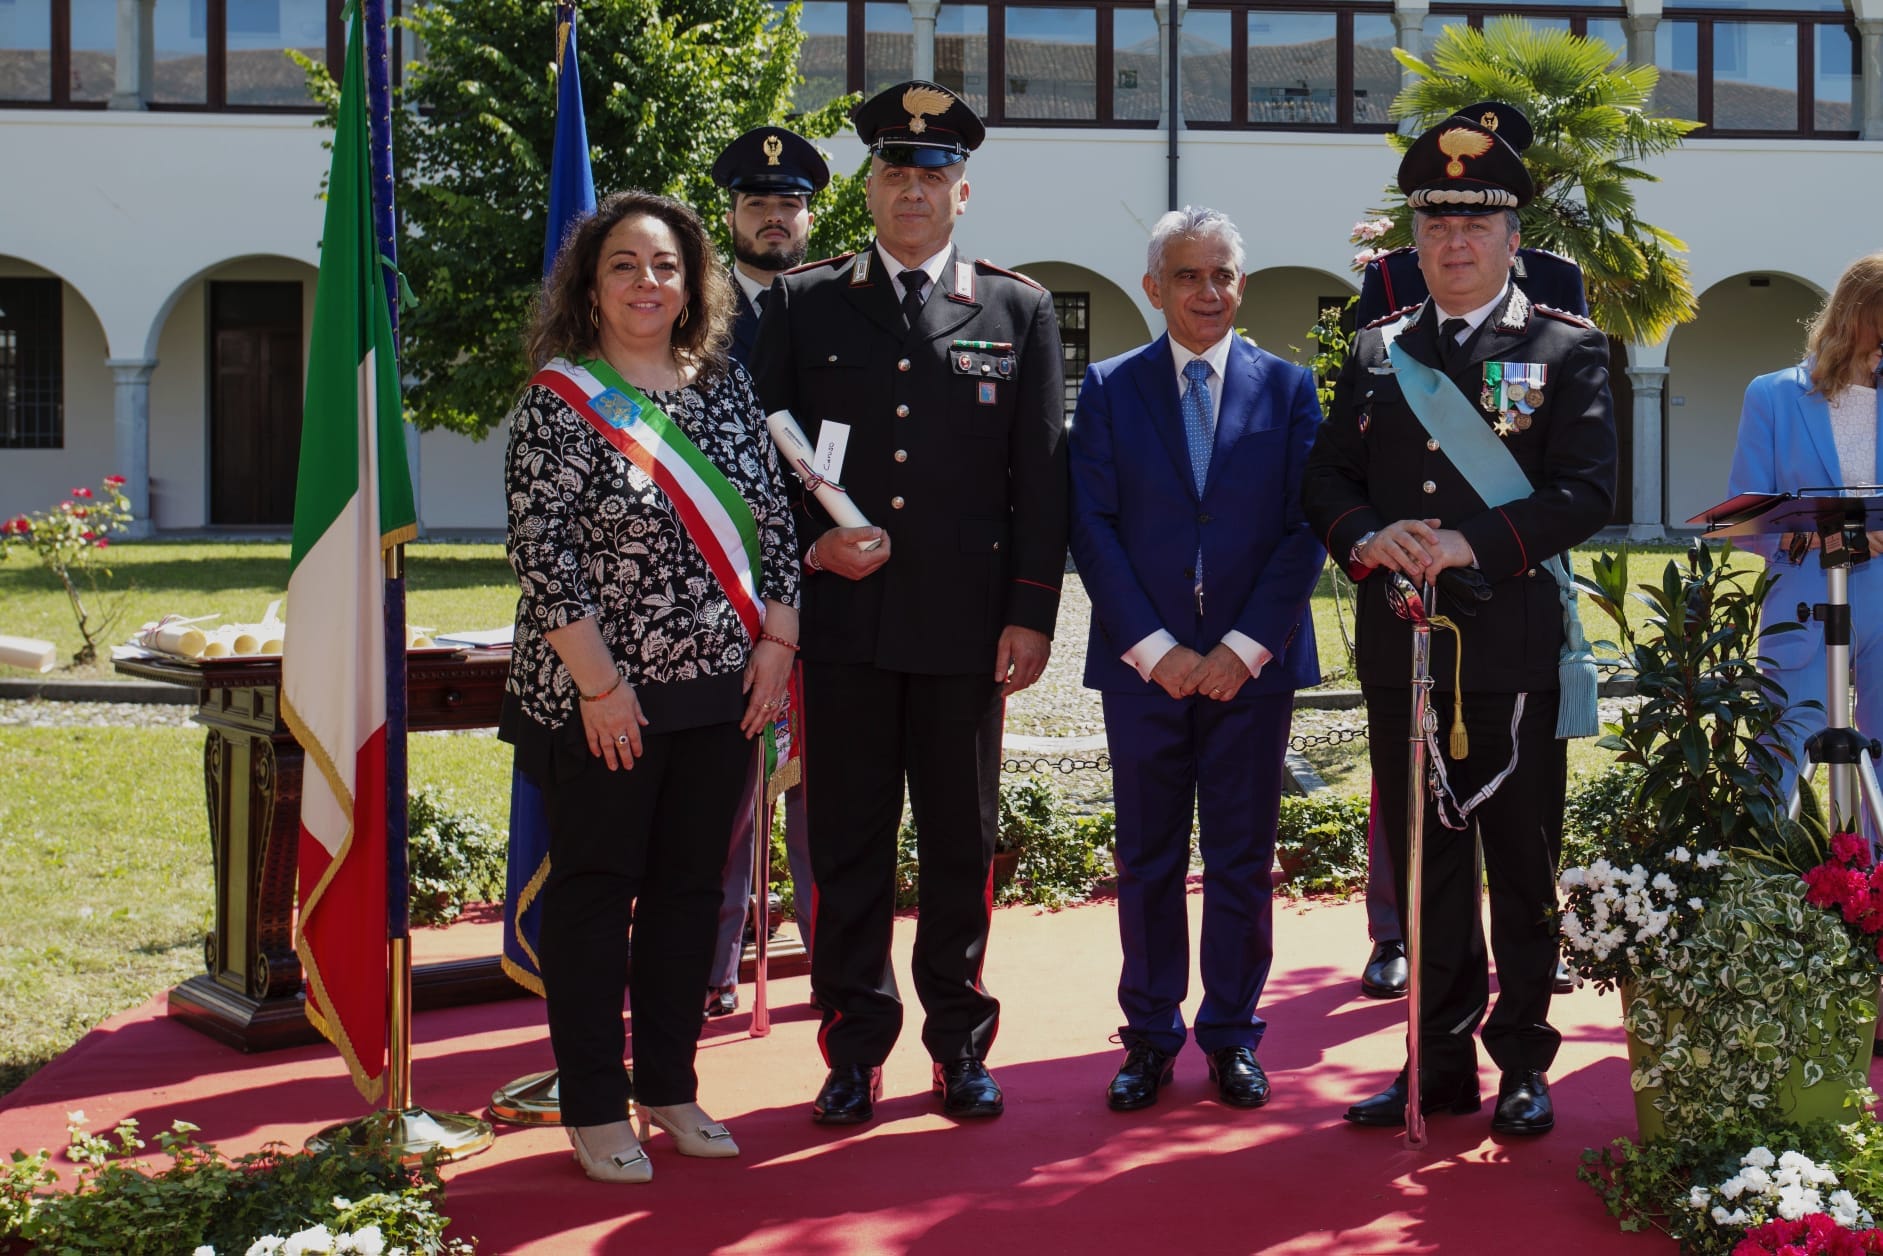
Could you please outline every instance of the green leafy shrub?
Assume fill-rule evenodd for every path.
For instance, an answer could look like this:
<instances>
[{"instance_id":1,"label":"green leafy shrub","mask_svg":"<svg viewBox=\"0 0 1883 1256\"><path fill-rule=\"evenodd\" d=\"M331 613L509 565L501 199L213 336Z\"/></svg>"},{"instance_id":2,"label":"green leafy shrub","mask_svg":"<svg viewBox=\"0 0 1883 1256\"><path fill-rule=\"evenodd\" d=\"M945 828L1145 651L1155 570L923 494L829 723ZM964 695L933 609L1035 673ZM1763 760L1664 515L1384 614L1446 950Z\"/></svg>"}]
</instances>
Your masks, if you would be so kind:
<instances>
[{"instance_id":1,"label":"green leafy shrub","mask_svg":"<svg viewBox=\"0 0 1883 1256\"><path fill-rule=\"evenodd\" d=\"M459 807L454 793L428 785L411 793L408 801L410 898L411 922L420 925L447 925L458 918L467 904L500 901L505 891L507 834Z\"/></svg>"},{"instance_id":2,"label":"green leafy shrub","mask_svg":"<svg viewBox=\"0 0 1883 1256\"><path fill-rule=\"evenodd\" d=\"M1034 774L1001 782L996 854L1019 856L1013 877L999 889L998 901L1003 904L1029 904L1055 909L1087 897L1114 874L1115 819L1110 811L1095 816L1075 817L1067 811L1061 793L1048 777ZM917 906L919 890L916 828L912 817L906 811L897 837L896 906L901 911Z\"/></svg>"},{"instance_id":3,"label":"green leafy shrub","mask_svg":"<svg viewBox=\"0 0 1883 1256\"><path fill-rule=\"evenodd\" d=\"M1631 832L1644 822L1635 804L1643 779L1643 770L1637 765L1616 762L1596 773L1579 773L1571 780L1565 801L1560 866L1565 867L1587 866L1605 854L1640 844Z\"/></svg>"},{"instance_id":4,"label":"green leafy shrub","mask_svg":"<svg viewBox=\"0 0 1883 1256\"><path fill-rule=\"evenodd\" d=\"M1367 850L1368 799L1321 789L1305 796L1286 795L1282 797L1276 849L1283 876L1280 883L1298 892L1340 894L1364 886L1368 867Z\"/></svg>"},{"instance_id":5,"label":"green leafy shrub","mask_svg":"<svg viewBox=\"0 0 1883 1256\"><path fill-rule=\"evenodd\" d=\"M46 1253L108 1252L120 1256L174 1256L207 1247L218 1253L244 1253L263 1236L288 1236L320 1225L335 1233L377 1228L386 1252L400 1247L411 1253L472 1253L472 1243L443 1238L450 1219L436 1211L445 1191L433 1160L405 1168L381 1146L289 1153L278 1144L230 1161L212 1145L193 1141L196 1127L180 1120L155 1138L170 1165L151 1171L134 1158L146 1146L133 1119L122 1120L109 1137L87 1133L82 1112L71 1117L69 1158L79 1166L72 1191L44 1190L58 1181L45 1153L16 1153L0 1181L0 1240L25 1242Z\"/></svg>"},{"instance_id":6,"label":"green leafy shrub","mask_svg":"<svg viewBox=\"0 0 1883 1256\"><path fill-rule=\"evenodd\" d=\"M123 476L106 476L96 491L84 486L71 489L68 497L53 508L0 521L0 561L16 548L34 556L52 574L66 594L84 644L74 656L74 664L90 664L97 659L97 647L123 613L121 597L100 608L99 575L111 575L101 556L113 536L125 533L133 520L131 505L123 489ZM94 599L87 608L86 597Z\"/></svg>"}]
</instances>

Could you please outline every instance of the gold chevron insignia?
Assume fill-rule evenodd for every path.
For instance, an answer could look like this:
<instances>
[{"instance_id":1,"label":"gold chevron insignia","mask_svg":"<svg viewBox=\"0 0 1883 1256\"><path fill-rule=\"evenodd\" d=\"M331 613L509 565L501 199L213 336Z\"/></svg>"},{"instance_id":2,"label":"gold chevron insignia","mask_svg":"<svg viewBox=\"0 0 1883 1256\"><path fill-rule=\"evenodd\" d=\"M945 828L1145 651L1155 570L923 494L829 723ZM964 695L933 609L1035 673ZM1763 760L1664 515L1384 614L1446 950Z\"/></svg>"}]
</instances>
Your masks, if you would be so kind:
<instances>
[{"instance_id":1,"label":"gold chevron insignia","mask_svg":"<svg viewBox=\"0 0 1883 1256\"><path fill-rule=\"evenodd\" d=\"M767 167L776 167L780 165L780 156L783 150L783 145L781 140L776 134L766 136L761 147L767 159Z\"/></svg>"},{"instance_id":2,"label":"gold chevron insignia","mask_svg":"<svg viewBox=\"0 0 1883 1256\"><path fill-rule=\"evenodd\" d=\"M1493 143L1492 137L1464 128L1456 128L1440 133L1437 142L1439 149L1450 159L1445 168L1447 178L1459 178L1465 174L1464 158L1477 158L1489 151Z\"/></svg>"},{"instance_id":3,"label":"gold chevron insignia","mask_svg":"<svg viewBox=\"0 0 1883 1256\"><path fill-rule=\"evenodd\" d=\"M910 113L909 131L913 134L922 134L927 128L926 117L941 115L954 103L949 94L939 88L911 87L903 94L902 107Z\"/></svg>"}]
</instances>

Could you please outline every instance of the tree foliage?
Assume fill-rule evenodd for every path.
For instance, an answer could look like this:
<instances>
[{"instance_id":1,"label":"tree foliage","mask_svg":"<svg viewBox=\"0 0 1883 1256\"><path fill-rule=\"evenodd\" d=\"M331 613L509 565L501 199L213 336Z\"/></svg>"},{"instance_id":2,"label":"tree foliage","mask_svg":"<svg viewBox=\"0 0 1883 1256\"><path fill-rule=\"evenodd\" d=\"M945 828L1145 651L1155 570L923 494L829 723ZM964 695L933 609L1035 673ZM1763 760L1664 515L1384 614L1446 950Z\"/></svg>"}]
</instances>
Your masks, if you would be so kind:
<instances>
[{"instance_id":1,"label":"tree foliage","mask_svg":"<svg viewBox=\"0 0 1883 1256\"><path fill-rule=\"evenodd\" d=\"M1532 122L1536 140L1523 156L1537 185L1537 198L1520 212L1524 244L1564 254L1582 266L1593 321L1612 337L1651 344L1697 313L1681 240L1638 217L1633 183L1657 181L1640 163L1673 148L1700 123L1652 115L1649 102L1659 74L1654 67L1617 64L1607 43L1537 26L1518 18L1487 20L1482 30L1452 24L1440 34L1429 63L1396 48L1395 57L1418 77L1392 102L1391 116L1415 121L1415 135L1472 103L1493 98L1521 108ZM1411 244L1411 212L1395 186L1389 186L1384 213L1395 225L1379 243L1382 248ZM1394 134L1388 140L1403 154L1414 137Z\"/></svg>"},{"instance_id":2,"label":"tree foliage","mask_svg":"<svg viewBox=\"0 0 1883 1256\"><path fill-rule=\"evenodd\" d=\"M399 261L418 302L401 317L408 417L422 429L441 427L481 437L500 421L528 371L521 344L530 304L540 285L557 95L554 8L537 0L455 0L409 7L402 24L424 47L424 59L406 66L395 113L396 190L403 223ZM816 141L842 129L855 97L841 97L816 110L793 115L800 33L797 4L782 12L765 0L590 0L578 8L579 65L597 197L632 186L673 196L699 209L729 259L725 195L709 178L711 163L727 142L754 126L779 122ZM815 199L811 258L857 247L870 236L859 171L840 174ZM322 68L308 67L315 93L330 102L338 96Z\"/></svg>"}]
</instances>

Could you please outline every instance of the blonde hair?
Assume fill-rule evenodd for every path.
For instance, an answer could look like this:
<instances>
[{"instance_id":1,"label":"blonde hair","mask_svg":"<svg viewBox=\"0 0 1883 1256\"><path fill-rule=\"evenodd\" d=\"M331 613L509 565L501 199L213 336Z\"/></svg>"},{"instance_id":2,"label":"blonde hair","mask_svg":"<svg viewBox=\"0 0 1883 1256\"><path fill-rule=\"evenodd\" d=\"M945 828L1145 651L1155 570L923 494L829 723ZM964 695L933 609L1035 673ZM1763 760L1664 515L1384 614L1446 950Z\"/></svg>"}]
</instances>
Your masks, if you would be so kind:
<instances>
[{"instance_id":1,"label":"blonde hair","mask_svg":"<svg viewBox=\"0 0 1883 1256\"><path fill-rule=\"evenodd\" d=\"M1883 334L1883 251L1858 258L1845 269L1824 305L1807 325L1807 362L1814 390L1831 400L1849 387Z\"/></svg>"}]
</instances>

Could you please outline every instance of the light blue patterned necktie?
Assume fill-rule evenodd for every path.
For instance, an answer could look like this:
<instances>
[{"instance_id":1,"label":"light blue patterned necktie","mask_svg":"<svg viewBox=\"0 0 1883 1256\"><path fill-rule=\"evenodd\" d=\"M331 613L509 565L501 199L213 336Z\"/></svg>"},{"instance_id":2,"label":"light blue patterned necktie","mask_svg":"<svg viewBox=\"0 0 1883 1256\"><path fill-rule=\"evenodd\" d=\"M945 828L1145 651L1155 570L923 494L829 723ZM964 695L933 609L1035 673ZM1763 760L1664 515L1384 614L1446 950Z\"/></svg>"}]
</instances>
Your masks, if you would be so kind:
<instances>
[{"instance_id":1,"label":"light blue patterned necktie","mask_svg":"<svg viewBox=\"0 0 1883 1256\"><path fill-rule=\"evenodd\" d=\"M1198 358L1186 363L1183 373L1188 383L1181 399L1181 408L1195 489L1200 500L1204 493L1213 445L1213 400L1208 382L1211 368L1206 361ZM1199 617L1203 607L1203 566L1202 551L1199 543L1195 566L1195 589Z\"/></svg>"}]
</instances>

